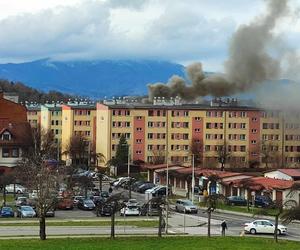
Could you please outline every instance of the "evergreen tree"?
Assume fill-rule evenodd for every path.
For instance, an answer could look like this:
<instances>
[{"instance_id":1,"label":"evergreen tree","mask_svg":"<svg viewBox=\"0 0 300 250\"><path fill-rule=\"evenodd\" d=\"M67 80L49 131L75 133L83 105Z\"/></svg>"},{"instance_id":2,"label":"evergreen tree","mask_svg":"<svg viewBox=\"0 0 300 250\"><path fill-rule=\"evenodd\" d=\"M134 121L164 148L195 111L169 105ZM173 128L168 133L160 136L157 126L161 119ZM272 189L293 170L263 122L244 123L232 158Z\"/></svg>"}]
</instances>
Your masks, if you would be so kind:
<instances>
[{"instance_id":1,"label":"evergreen tree","mask_svg":"<svg viewBox=\"0 0 300 250\"><path fill-rule=\"evenodd\" d=\"M124 134L122 134L120 138L119 143L117 146L116 154L114 158L109 161L109 165L119 166L122 165L126 164L128 160L128 152L129 146L127 142L126 138Z\"/></svg>"}]
</instances>

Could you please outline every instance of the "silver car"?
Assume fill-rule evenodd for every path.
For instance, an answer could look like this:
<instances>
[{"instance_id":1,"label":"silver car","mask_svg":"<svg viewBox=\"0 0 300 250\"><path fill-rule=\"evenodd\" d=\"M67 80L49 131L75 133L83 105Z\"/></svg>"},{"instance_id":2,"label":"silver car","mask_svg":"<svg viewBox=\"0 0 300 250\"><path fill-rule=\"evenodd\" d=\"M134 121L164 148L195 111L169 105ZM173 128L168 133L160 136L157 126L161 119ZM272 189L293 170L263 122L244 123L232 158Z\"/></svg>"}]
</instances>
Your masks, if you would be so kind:
<instances>
[{"instance_id":1,"label":"silver car","mask_svg":"<svg viewBox=\"0 0 300 250\"><path fill-rule=\"evenodd\" d=\"M196 213L194 214L198 213L198 209L197 206L196 206L189 200L184 200L180 199L176 201L176 205L175 207L176 211L180 212L189 213Z\"/></svg>"}]
</instances>

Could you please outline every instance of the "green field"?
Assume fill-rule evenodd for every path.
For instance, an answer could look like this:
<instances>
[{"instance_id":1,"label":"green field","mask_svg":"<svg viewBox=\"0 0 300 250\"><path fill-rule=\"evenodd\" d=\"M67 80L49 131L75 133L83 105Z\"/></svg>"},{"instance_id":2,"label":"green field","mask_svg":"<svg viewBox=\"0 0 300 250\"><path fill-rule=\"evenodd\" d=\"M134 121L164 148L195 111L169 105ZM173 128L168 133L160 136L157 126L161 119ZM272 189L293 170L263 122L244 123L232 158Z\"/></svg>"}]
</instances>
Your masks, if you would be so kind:
<instances>
[{"instance_id":1,"label":"green field","mask_svg":"<svg viewBox=\"0 0 300 250\"><path fill-rule=\"evenodd\" d=\"M83 238L49 239L44 241L28 239L16 240L11 239L9 240L0 240L0 249L11 250L17 250L21 249L28 250L36 250L40 249L47 250L53 249L58 250L90 250L94 249L117 250L151 250L155 249L160 250L192 250L196 249L211 250L233 250L231 249L240 250L262 250L260 249L269 250L300 250L300 242L282 241L276 244L272 239L254 238L248 237L244 238L236 237L217 237L209 239L205 237L170 237L161 239L152 237L127 237L125 238L119 238L112 240L105 238Z\"/></svg>"}]
</instances>

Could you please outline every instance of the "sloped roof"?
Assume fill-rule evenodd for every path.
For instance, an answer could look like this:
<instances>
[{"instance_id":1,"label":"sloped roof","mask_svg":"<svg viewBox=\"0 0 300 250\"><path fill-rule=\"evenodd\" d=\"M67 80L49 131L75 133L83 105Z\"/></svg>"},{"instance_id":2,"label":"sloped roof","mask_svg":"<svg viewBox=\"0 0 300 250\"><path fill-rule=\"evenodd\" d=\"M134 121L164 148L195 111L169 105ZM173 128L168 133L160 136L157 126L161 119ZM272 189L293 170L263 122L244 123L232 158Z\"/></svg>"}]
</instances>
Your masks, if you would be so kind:
<instances>
[{"instance_id":1,"label":"sloped roof","mask_svg":"<svg viewBox=\"0 0 300 250\"><path fill-rule=\"evenodd\" d=\"M0 120L0 137L6 131L8 131L11 135L11 140L9 141L4 141L0 139L0 146L4 146L3 145L7 146L12 145L25 146L30 144L31 134L31 128L29 123L27 122L15 122L11 123L6 120Z\"/></svg>"},{"instance_id":2,"label":"sloped roof","mask_svg":"<svg viewBox=\"0 0 300 250\"><path fill-rule=\"evenodd\" d=\"M252 178L233 180L235 181L228 181L223 183L226 184L231 184L234 186L241 187L245 187L254 190L274 190L278 189L281 190L290 189L295 182L294 181L286 180L276 179L265 177L252 177Z\"/></svg>"},{"instance_id":3,"label":"sloped roof","mask_svg":"<svg viewBox=\"0 0 300 250\"><path fill-rule=\"evenodd\" d=\"M277 170L283 173L292 177L300 177L300 169L279 169Z\"/></svg>"}]
</instances>

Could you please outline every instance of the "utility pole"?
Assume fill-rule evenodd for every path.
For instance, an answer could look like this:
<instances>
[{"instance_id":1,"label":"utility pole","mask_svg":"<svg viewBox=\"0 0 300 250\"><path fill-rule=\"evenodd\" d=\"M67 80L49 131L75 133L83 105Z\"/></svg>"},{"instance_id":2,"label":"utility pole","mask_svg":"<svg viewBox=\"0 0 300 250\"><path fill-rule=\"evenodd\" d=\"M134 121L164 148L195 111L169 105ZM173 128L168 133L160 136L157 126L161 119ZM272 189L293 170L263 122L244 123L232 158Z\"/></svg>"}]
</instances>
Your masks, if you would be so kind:
<instances>
[{"instance_id":1,"label":"utility pole","mask_svg":"<svg viewBox=\"0 0 300 250\"><path fill-rule=\"evenodd\" d=\"M195 181L195 176L194 161L194 154L192 154L192 202L194 202L194 195Z\"/></svg>"},{"instance_id":2,"label":"utility pole","mask_svg":"<svg viewBox=\"0 0 300 250\"><path fill-rule=\"evenodd\" d=\"M127 147L128 147L128 160L127 164L128 170L127 168L128 176L129 178L130 176L130 154L129 143Z\"/></svg>"}]
</instances>

